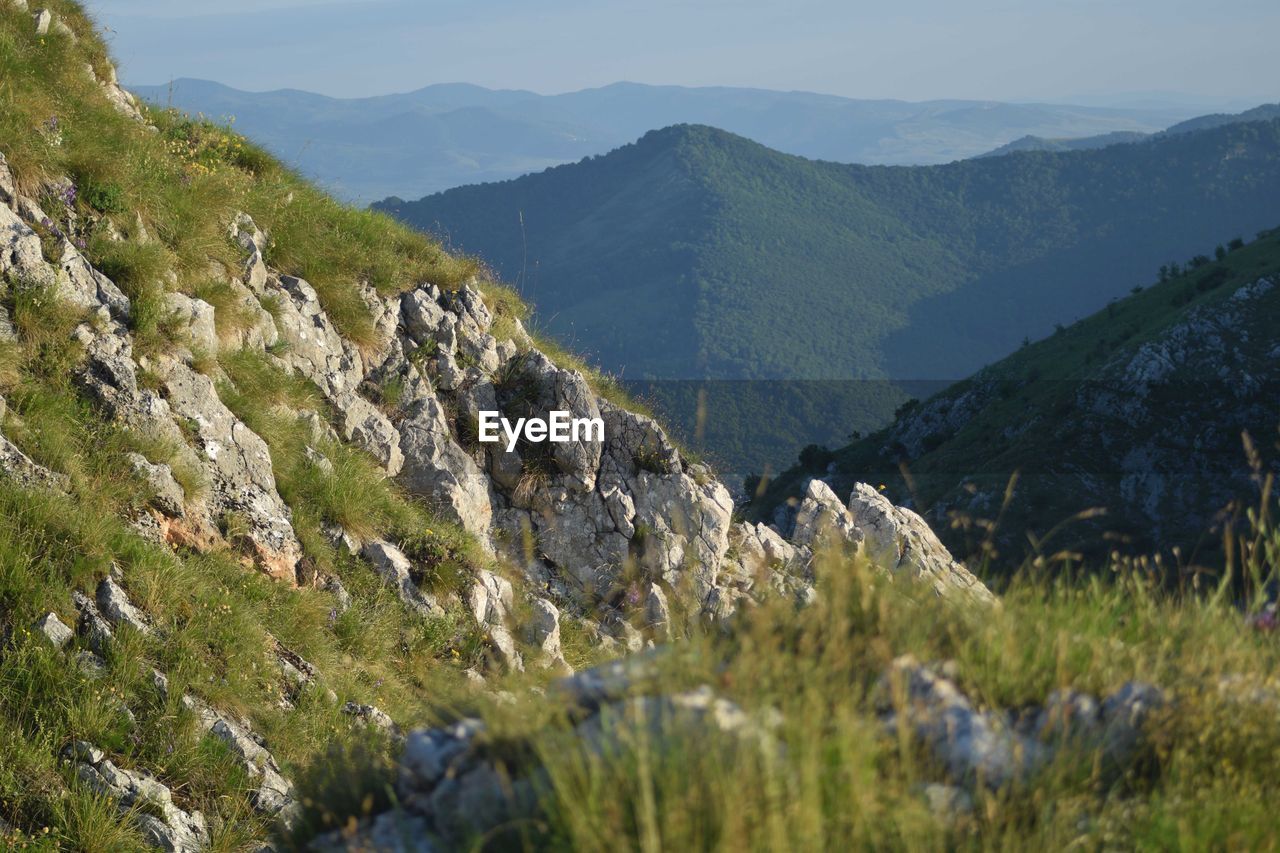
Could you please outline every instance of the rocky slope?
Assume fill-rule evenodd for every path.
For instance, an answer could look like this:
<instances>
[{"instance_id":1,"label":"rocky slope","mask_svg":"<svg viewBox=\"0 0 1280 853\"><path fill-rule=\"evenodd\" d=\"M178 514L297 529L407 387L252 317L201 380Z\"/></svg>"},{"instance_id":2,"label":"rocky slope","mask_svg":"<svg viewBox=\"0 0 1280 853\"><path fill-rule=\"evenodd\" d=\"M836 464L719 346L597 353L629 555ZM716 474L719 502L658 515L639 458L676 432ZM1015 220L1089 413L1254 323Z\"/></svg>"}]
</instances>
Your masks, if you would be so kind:
<instances>
[{"instance_id":1,"label":"rocky slope","mask_svg":"<svg viewBox=\"0 0 1280 853\"><path fill-rule=\"evenodd\" d=\"M920 579L945 597L991 603L990 591L946 552L922 520L863 487L846 503L817 481L780 528L738 522L728 491L707 467L687 459L656 422L599 393L595 377L551 359L527 334L503 291L476 279L445 287L419 280L391 288L354 274L341 291L307 282L286 233L269 234L223 198L191 215L217 218L190 264L182 232L158 214L122 207L119 188L84 198L92 184L56 170L56 155L25 171L0 156L0 388L15 389L11 406L0 396L0 497L14 505L53 508L36 528L15 511L0 526L0 562L18 567L15 542L50 543L34 558L59 585L68 571L69 608L58 589L0 584L8 646L0 666L53 660L60 690L81 691L110 718L93 728L65 715L18 723L21 710L6 706L0 722L39 745L47 729L65 733L30 759L58 763L49 790L87 791L119 815L130 840L177 851L248 840L299 821L298 762L277 756L290 731L337 719L397 740L397 723L375 705L383 677L337 694L345 666L417 668L409 638L449 633L454 656L468 635L480 636L487 676L531 668L568 671L561 628L584 632L594 655L634 652L710 623L728 624L746 604L783 594L804 605L815 597L815 553L827 547L864 553L890 574ZM555 445L522 443L512 451L477 441L477 413L487 409L514 419L561 411L604 420L604 440ZM168 132L143 113L98 60L99 73L71 77L109 128L142 149ZM0 36L38 51L46 34L72 56L87 35L78 9L29 11L8 5ZM163 758L188 735L216 743L224 778L198 777L194 787ZM264 181L265 160L234 170L198 159L177 161L177 180L195 192L200 180ZM53 453L46 434L60 427L40 409L53 396L67 405L68 429L92 429L78 451ZM401 633L394 660L366 660L354 634L381 635L384 621ZM439 535L426 526L458 530L475 557L439 556ZM410 522L377 525L364 518L403 498ZM37 820L5 786L4 812L34 832ZM327 656L319 666L276 637L278 631ZM290 210L307 202L297 186L268 210ZM346 513L333 512L334 491L357 488ZM217 139L220 156L240 164L239 142ZM43 129L56 153L66 118ZM386 594L400 601L395 614L368 606ZM272 601L260 622L236 609ZM266 587L235 579L236 573L269 576ZM125 684L104 707L102 684ZM429 582L448 566L458 570L450 583ZM350 613L373 614L375 621L343 625ZM51 529L87 518L90 531ZM335 231L354 244L366 237L349 227ZM45 614L33 623L20 617L34 605ZM427 695L433 684L415 674L410 680ZM198 804L232 810L209 818ZM0 139L0 151L30 139ZM107 500L122 488L138 499ZM242 656L246 636L262 643ZM168 753L148 744L169 738Z\"/></svg>"},{"instance_id":2,"label":"rocky slope","mask_svg":"<svg viewBox=\"0 0 1280 853\"><path fill-rule=\"evenodd\" d=\"M1275 472L1276 389L1280 386L1280 340L1274 319L1280 315L1280 235L1273 231L1228 251L1220 246L1218 260L1196 259L1186 269L988 367L956 387L902 411L892 426L832 454L826 471L796 469L784 476L756 510L765 513L788 492L799 495L806 479L816 473L841 490L864 478L887 484L890 493L929 509L930 517L959 548L981 544L965 537L987 537L982 521L1000 519L1001 529L991 535L1010 565L1023 560L1027 531L1036 536L1082 512L1089 514L1058 534L1049 551L1119 549L1131 554L1178 547L1186 566L1220 565L1221 534L1255 504L1265 475ZM1019 475L1011 502L1002 507L1010 476Z\"/></svg>"}]
</instances>

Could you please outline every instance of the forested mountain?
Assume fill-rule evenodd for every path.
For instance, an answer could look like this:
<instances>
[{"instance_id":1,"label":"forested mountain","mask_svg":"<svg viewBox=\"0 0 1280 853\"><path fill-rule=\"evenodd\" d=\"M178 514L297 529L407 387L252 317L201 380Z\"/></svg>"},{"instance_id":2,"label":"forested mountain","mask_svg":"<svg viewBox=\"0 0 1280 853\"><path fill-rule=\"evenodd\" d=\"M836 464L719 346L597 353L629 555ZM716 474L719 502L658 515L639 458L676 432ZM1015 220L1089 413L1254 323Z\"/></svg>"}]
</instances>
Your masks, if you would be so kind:
<instances>
[{"instance_id":1,"label":"forested mountain","mask_svg":"<svg viewBox=\"0 0 1280 853\"><path fill-rule=\"evenodd\" d=\"M1251 121L1265 121L1280 118L1280 104L1265 104L1236 114L1217 113L1201 116L1178 123L1156 134L1133 131L1117 131L1099 135L1082 137L1052 138L1030 135L1015 140L981 156L998 156L1019 151L1064 151L1094 149L1119 144L1143 141L1159 135L1172 135Z\"/></svg>"},{"instance_id":2,"label":"forested mountain","mask_svg":"<svg viewBox=\"0 0 1280 853\"><path fill-rule=\"evenodd\" d=\"M1041 547L1042 553L1082 550L1102 559L1110 548L1139 554L1178 547L1182 564L1203 565L1219 562L1223 524L1257 502L1265 473L1277 471L1277 426L1280 422L1280 234L1277 228L1245 246L1235 241L1193 261L1161 271L1162 280L1005 358L925 402L904 407L890 427L830 454L810 449L805 461L781 476L754 506L755 514L767 517L813 475L825 477L838 492L854 482L874 482L926 512L964 554L990 540L999 566L1018 565L1044 534L1082 512L1105 510L1069 524ZM1016 475L1007 505L1005 491Z\"/></svg>"},{"instance_id":3,"label":"forested mountain","mask_svg":"<svg viewBox=\"0 0 1280 853\"><path fill-rule=\"evenodd\" d=\"M707 447L734 471L758 470L810 442L835 443L853 429L876 427L909 395L889 383L956 380L1145 282L1161 262L1210 250L1206 235L1251 234L1280 220L1280 121L1237 124L1090 151L1023 154L915 168L837 165L785 155L732 134L699 125L666 128L609 154L508 182L462 188L411 203L391 201L379 207L480 256L533 301L540 326L632 380L771 380L767 385L714 386L710 396L765 395L768 404L734 402L732 415L716 420L717 405L707 406L707 419L723 433ZM807 434L771 433L770 418L743 416L764 406L789 412L816 393L831 416L810 422ZM696 395L686 384L654 390L693 429ZM785 385L796 380L834 380L851 385L813 388Z\"/></svg>"},{"instance_id":4,"label":"forested mountain","mask_svg":"<svg viewBox=\"0 0 1280 853\"><path fill-rule=\"evenodd\" d=\"M466 184L505 179L609 151L653 129L679 123L701 123L720 127L789 153L844 162L895 164L937 163L972 156L1022 136L1085 136L1120 130L1152 132L1195 114L1184 108L1131 109L949 100L916 103L888 100L857 100L820 94L723 87L692 88L624 83L545 97L529 91L493 90L466 84L439 84L403 94L343 100L301 91L243 92L210 81L181 79L168 84L135 88L149 102L215 118L234 117L238 128L301 171L351 200L369 201L393 194L410 198Z\"/></svg>"}]
</instances>

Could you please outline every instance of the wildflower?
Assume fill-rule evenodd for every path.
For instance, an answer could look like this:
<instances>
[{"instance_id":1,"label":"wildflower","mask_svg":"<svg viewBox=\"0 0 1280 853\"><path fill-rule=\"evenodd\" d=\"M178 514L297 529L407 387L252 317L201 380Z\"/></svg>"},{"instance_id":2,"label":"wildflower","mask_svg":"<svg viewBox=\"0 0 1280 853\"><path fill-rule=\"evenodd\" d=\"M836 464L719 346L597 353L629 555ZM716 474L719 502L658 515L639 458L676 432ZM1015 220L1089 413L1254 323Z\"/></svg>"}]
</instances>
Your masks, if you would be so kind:
<instances>
[{"instance_id":1,"label":"wildflower","mask_svg":"<svg viewBox=\"0 0 1280 853\"><path fill-rule=\"evenodd\" d=\"M1263 633L1270 633L1280 627L1280 613L1277 609L1277 604L1273 602L1269 604L1261 611L1249 617L1247 621L1250 627Z\"/></svg>"}]
</instances>

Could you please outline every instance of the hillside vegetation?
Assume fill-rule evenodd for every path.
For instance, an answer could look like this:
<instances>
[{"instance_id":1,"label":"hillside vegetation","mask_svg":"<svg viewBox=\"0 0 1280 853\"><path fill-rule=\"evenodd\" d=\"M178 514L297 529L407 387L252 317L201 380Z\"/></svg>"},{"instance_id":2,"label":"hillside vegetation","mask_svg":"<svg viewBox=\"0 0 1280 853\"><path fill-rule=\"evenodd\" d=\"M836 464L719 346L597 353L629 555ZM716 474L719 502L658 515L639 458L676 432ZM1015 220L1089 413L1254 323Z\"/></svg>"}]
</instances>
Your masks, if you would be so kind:
<instances>
[{"instance_id":1,"label":"hillside vegetation","mask_svg":"<svg viewBox=\"0 0 1280 853\"><path fill-rule=\"evenodd\" d=\"M1280 232L1273 230L1244 245L1241 240L1183 264L1164 265L1160 280L982 370L934 397L903 409L889 427L782 474L752 510L765 518L812 475L825 476L839 488L858 481L885 483L889 493L928 513L956 549L1006 569L1027 557L1083 549L1097 560L1112 548L1132 553L1163 551L1170 575L1191 578L1200 570L1221 571L1223 534L1239 523L1263 477L1277 468L1280 370ZM1061 524L1050 542L1042 539Z\"/></svg>"},{"instance_id":2,"label":"hillside vegetation","mask_svg":"<svg viewBox=\"0 0 1280 853\"><path fill-rule=\"evenodd\" d=\"M350 604L317 587L290 588L253 569L242 517L226 516L212 546L159 544L130 522L158 499L145 470L172 463L173 476L193 506L210 494L210 478L172 442L128 427L88 400L77 372L84 359L85 312L40 283L10 276L16 233L6 226L0 295L0 440L4 458L0 490L0 825L13 849L144 850L142 826L62 759L74 741L99 747L123 769L142 769L167 785L182 810L204 812L215 851L253 849L274 832L274 811L256 807L263 772L237 751L245 742L207 735L208 724L187 700L193 694L230 720L272 747L267 759L289 776L331 751L386 740L352 723L341 702L374 703L404 722L430 719L431 706L462 690L463 670L483 660L483 636L460 605L428 623L403 608L393 591L323 532L335 521L371 535L412 535L445 578L486 561L469 538L396 488L363 452L321 444L333 463L326 473L308 462L308 429L280 405L324 409L314 388L232 343L258 322L228 286L228 271L242 269L243 249L226 233L237 212L249 211L271 229L270 264L309 278L335 323L356 340L367 339L373 320L354 283L393 293L426 280L454 288L477 268L384 217L340 206L242 138L214 125L155 110L138 122L124 93L100 82L115 79L102 43L79 4L52 0L52 25L41 35L31 14L6 3L0 11L0 179L0 213L23 196L39 200L46 216L34 222L49 258L70 264L80 254L111 275L130 300L129 330L138 356L153 367L177 351L216 378L229 404L269 440L271 463L305 551L304 574L342 578ZM171 311L173 294L202 297L217 308L217 334L226 350L190 352L183 321ZM83 615L108 577L120 579L147 618L101 631ZM35 625L46 615L91 634L65 655ZM302 688L285 676L280 655L303 666L305 681L322 671L324 687ZM56 472L53 491L16 478L29 463ZM127 812L146 815L160 804L140 799ZM189 440L203 427L187 422Z\"/></svg>"},{"instance_id":3,"label":"hillside vegetation","mask_svg":"<svg viewBox=\"0 0 1280 853\"><path fill-rule=\"evenodd\" d=\"M136 86L135 93L152 104L220 119L233 117L238 129L342 198L365 203L392 195L410 198L478 182L502 180L609 151L655 128L686 122L714 125L796 155L858 163L939 163L977 154L1021 135L1080 136L1116 130L1156 131L1191 114L1184 110L1105 109L1062 105L954 101L910 102L854 99L809 93L723 87L694 88L623 83L549 96L522 90L494 90L463 83L436 84L410 92L359 98L335 98L294 89L265 92L243 91L206 80L180 79L161 85Z\"/></svg>"},{"instance_id":4,"label":"hillside vegetation","mask_svg":"<svg viewBox=\"0 0 1280 853\"><path fill-rule=\"evenodd\" d=\"M117 84L102 42L79 4L55 0L48 11L0 5L0 845L16 850L139 851L599 850L986 847L1263 847L1274 844L1277 744L1275 612L1266 599L1280 557L1268 477L1226 565L1241 581L1172 592L1149 561L1117 557L1087 580L1072 557L1032 566L998 598L945 550L922 520L863 483L838 496L817 480L777 529L739 521L726 487L681 451L605 377L527 335L516 295L473 276L478 266L382 216L340 206L226 128L140 108ZM503 452L475 441L475 410L492 405L508 416L595 412L608 424L603 442ZM1177 298L1202 302L1214 286L1175 276ZM1251 246L1229 256L1227 266L1258 260Z\"/></svg>"},{"instance_id":5,"label":"hillside vegetation","mask_svg":"<svg viewBox=\"0 0 1280 853\"><path fill-rule=\"evenodd\" d=\"M1093 136L1054 138L1030 135L1015 140L981 156L988 157L1023 151L1065 151L1094 149L1119 144L1148 141L1155 137L1187 133L1244 122L1265 121L1280 118L1280 104L1266 104L1235 114L1220 113L1201 116L1180 122L1154 134L1134 131L1119 131Z\"/></svg>"},{"instance_id":6,"label":"hillside vegetation","mask_svg":"<svg viewBox=\"0 0 1280 853\"><path fill-rule=\"evenodd\" d=\"M805 392L774 385L741 407L757 413L732 443L707 448L735 472L776 468L810 440L834 445L849 432L880 426L906 397L884 380L956 380L1016 349L1024 338L1039 338L1148 280L1160 262L1211 250L1205 234L1249 235L1280 220L1280 121L1239 124L1092 151L1024 154L913 168L847 166L794 158L707 126L678 126L655 132L608 155L503 183L462 188L414 202L382 204L380 208L485 259L533 303L537 325L631 380L832 380L865 382L846 389L837 436L828 420L779 459L783 437L770 432L768 413L806 404L786 402ZM693 414L687 405L674 410L692 435Z\"/></svg>"}]
</instances>

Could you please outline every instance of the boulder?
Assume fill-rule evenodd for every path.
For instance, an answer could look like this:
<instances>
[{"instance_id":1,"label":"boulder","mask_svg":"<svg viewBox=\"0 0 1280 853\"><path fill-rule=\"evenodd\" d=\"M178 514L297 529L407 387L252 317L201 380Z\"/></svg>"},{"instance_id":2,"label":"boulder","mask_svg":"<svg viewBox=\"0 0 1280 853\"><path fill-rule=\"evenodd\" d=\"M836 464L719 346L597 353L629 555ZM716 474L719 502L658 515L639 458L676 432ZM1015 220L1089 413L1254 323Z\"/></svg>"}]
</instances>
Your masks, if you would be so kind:
<instances>
[{"instance_id":1,"label":"boulder","mask_svg":"<svg viewBox=\"0 0 1280 853\"><path fill-rule=\"evenodd\" d=\"M212 507L217 513L235 512L248 522L247 540L256 560L268 575L292 584L297 582L297 568L303 552L292 527L291 512L277 492L269 449L264 441L221 403L212 380L171 359L161 359L156 362L168 404L176 416L184 418L192 426L203 457L202 462L212 481Z\"/></svg>"},{"instance_id":2,"label":"boulder","mask_svg":"<svg viewBox=\"0 0 1280 853\"><path fill-rule=\"evenodd\" d=\"M153 631L144 613L133 605L126 593L110 576L100 582L96 591L96 603L101 613L111 625L118 628L124 625L144 635L150 635Z\"/></svg>"},{"instance_id":3,"label":"boulder","mask_svg":"<svg viewBox=\"0 0 1280 853\"><path fill-rule=\"evenodd\" d=\"M74 632L58 618L55 613L49 612L33 624L32 629L47 640L54 647L60 649L67 645L74 637Z\"/></svg>"},{"instance_id":4,"label":"boulder","mask_svg":"<svg viewBox=\"0 0 1280 853\"><path fill-rule=\"evenodd\" d=\"M439 614L441 610L435 599L420 589L411 577L412 564L402 551L390 543L382 540L375 540L363 545L362 553L387 585L391 586L405 605L423 617L428 618Z\"/></svg>"}]
</instances>

